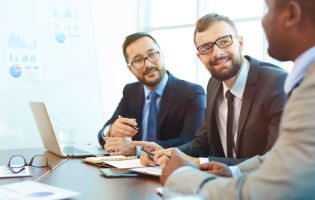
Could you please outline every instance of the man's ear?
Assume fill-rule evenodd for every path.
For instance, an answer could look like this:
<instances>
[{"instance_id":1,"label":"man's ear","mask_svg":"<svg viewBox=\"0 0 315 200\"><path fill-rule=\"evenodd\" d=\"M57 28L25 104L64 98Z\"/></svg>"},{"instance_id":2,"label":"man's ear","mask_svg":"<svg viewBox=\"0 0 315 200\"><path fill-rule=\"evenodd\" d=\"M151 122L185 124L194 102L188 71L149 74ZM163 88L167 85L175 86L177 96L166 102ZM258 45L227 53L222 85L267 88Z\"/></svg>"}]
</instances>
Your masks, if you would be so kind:
<instances>
[{"instance_id":1,"label":"man's ear","mask_svg":"<svg viewBox=\"0 0 315 200\"><path fill-rule=\"evenodd\" d=\"M285 25L288 29L289 28L296 26L301 20L302 18L302 10L300 5L295 1L290 1L284 10L285 14L284 16L285 18Z\"/></svg>"},{"instance_id":2,"label":"man's ear","mask_svg":"<svg viewBox=\"0 0 315 200\"><path fill-rule=\"evenodd\" d=\"M201 55L198 51L196 54L199 59L202 63L204 65L203 61L201 57Z\"/></svg>"},{"instance_id":3,"label":"man's ear","mask_svg":"<svg viewBox=\"0 0 315 200\"><path fill-rule=\"evenodd\" d=\"M128 64L127 67L132 74L133 74L133 73L130 66Z\"/></svg>"},{"instance_id":4,"label":"man's ear","mask_svg":"<svg viewBox=\"0 0 315 200\"><path fill-rule=\"evenodd\" d=\"M240 46L240 50L243 51L244 49L244 40L242 36L238 36L238 41Z\"/></svg>"}]
</instances>

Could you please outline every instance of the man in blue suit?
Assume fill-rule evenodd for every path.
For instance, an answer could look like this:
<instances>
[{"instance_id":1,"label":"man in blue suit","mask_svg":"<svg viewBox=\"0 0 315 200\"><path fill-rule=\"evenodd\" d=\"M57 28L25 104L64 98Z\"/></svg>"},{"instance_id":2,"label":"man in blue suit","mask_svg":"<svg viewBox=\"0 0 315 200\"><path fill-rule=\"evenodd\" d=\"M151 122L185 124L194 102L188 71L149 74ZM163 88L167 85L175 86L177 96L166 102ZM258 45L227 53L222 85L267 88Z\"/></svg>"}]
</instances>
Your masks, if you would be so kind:
<instances>
[{"instance_id":1,"label":"man in blue suit","mask_svg":"<svg viewBox=\"0 0 315 200\"><path fill-rule=\"evenodd\" d=\"M130 144L130 136L133 140L140 141L150 141L155 142L165 148L174 147L188 142L193 139L194 134L199 127L204 116L205 102L205 93L203 88L199 85L178 79L165 69L164 62L164 57L156 40L150 35L146 33L136 33L127 36L123 45L123 51L127 66L130 72L135 75L139 82L127 84L123 91L123 96L117 108L112 117L103 127L98 134L99 143L112 155L139 156L141 152L139 148ZM138 127L138 130L133 127Z\"/></svg>"}]
</instances>

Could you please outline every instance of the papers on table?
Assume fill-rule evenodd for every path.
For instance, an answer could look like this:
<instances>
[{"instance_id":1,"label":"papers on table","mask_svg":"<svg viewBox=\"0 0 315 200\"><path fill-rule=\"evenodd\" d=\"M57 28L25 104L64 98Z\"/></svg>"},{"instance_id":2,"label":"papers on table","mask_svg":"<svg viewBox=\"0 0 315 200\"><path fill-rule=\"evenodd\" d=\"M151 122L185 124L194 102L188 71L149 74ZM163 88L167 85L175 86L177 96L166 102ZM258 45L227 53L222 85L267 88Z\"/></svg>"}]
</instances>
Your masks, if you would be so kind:
<instances>
[{"instance_id":1,"label":"papers on table","mask_svg":"<svg viewBox=\"0 0 315 200\"><path fill-rule=\"evenodd\" d=\"M108 167L123 168L121 169L133 168L137 168L146 167L140 164L140 160L133 156L134 157L116 156L109 156L107 157L89 157L85 159L87 160L85 161L96 164L99 163L105 164L110 166Z\"/></svg>"},{"instance_id":2,"label":"papers on table","mask_svg":"<svg viewBox=\"0 0 315 200\"><path fill-rule=\"evenodd\" d=\"M162 170L160 166L156 166L154 167L147 167L137 168L129 169L130 171L134 171L140 173L149 174L147 175L161 176L161 174Z\"/></svg>"},{"instance_id":3,"label":"papers on table","mask_svg":"<svg viewBox=\"0 0 315 200\"><path fill-rule=\"evenodd\" d=\"M33 176L32 172L32 168L28 166L22 171L18 173L14 173L10 171L7 167L8 166L0 166L0 178L13 177L24 177Z\"/></svg>"},{"instance_id":4,"label":"papers on table","mask_svg":"<svg viewBox=\"0 0 315 200\"><path fill-rule=\"evenodd\" d=\"M22 199L25 200L33 200L38 199L42 200L59 199L63 199L71 197L80 195L80 193L52 186L36 182L30 181L23 181L25 182L21 182L5 185L0 186L0 199L3 200L13 200L11 199L18 200Z\"/></svg>"}]
</instances>

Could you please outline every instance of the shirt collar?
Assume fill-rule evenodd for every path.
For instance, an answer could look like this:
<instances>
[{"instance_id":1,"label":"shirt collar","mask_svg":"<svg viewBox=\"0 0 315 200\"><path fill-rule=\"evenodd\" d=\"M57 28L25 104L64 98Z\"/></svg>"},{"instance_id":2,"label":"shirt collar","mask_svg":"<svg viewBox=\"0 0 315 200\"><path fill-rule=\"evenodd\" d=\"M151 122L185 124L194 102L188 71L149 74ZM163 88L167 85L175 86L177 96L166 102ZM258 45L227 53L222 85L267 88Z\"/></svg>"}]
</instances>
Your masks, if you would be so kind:
<instances>
[{"instance_id":1,"label":"shirt collar","mask_svg":"<svg viewBox=\"0 0 315 200\"><path fill-rule=\"evenodd\" d=\"M244 59L244 63L241 69L240 73L237 78L235 82L230 91L231 93L239 99L243 99L242 98L244 92L247 79L250 66L250 62L245 58ZM224 97L228 89L222 81L224 93Z\"/></svg>"},{"instance_id":2,"label":"shirt collar","mask_svg":"<svg viewBox=\"0 0 315 200\"><path fill-rule=\"evenodd\" d=\"M294 66L291 72L288 76L285 82L285 86L284 87L285 93L289 93L295 86L301 82L307 71L310 65L314 62L315 56L315 46L313 46L299 56L294 62Z\"/></svg>"},{"instance_id":3,"label":"shirt collar","mask_svg":"<svg viewBox=\"0 0 315 200\"><path fill-rule=\"evenodd\" d=\"M167 72L165 72L164 80L163 81L159 87L154 91L161 97L163 93L168 80L168 76L169 77ZM144 86L146 85L143 85L144 90L145 98L148 99L148 96L150 92L153 92L150 90L146 87Z\"/></svg>"}]
</instances>

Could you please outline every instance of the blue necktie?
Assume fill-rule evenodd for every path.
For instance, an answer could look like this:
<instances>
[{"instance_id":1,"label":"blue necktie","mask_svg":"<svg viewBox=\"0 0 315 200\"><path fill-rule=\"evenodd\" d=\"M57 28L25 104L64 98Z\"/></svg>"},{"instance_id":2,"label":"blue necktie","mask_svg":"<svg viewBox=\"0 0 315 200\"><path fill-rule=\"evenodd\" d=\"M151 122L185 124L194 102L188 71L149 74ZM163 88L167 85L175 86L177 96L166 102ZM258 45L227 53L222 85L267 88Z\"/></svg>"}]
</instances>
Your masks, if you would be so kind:
<instances>
[{"instance_id":1,"label":"blue necktie","mask_svg":"<svg viewBox=\"0 0 315 200\"><path fill-rule=\"evenodd\" d=\"M157 123L157 112L156 103L156 99L158 96L158 94L154 92L150 92L149 96L150 102L149 112L148 125L147 137L147 141L156 141L156 137Z\"/></svg>"}]
</instances>

